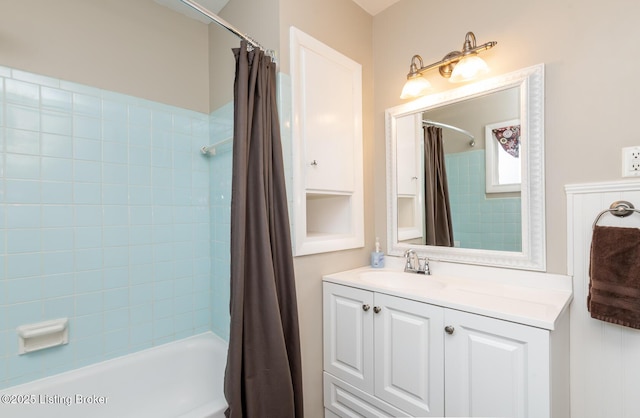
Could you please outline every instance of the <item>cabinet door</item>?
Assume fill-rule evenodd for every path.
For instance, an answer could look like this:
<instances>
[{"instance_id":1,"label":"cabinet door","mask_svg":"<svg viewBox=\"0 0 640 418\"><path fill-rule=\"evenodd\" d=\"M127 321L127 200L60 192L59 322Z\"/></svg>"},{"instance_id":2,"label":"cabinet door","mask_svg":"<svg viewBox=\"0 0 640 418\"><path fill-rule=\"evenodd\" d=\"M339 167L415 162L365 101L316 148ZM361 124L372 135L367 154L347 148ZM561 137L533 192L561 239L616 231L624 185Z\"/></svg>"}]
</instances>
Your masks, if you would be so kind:
<instances>
[{"instance_id":1,"label":"cabinet door","mask_svg":"<svg viewBox=\"0 0 640 418\"><path fill-rule=\"evenodd\" d=\"M546 330L494 319L453 310L445 310L445 325L452 327L452 333L445 336L446 367L445 407L447 416L458 417L549 417L550 410L549 363L549 334Z\"/></svg>"},{"instance_id":2,"label":"cabinet door","mask_svg":"<svg viewBox=\"0 0 640 418\"><path fill-rule=\"evenodd\" d=\"M397 191L398 195L415 196L418 194L422 176L419 173L422 165L422 161L420 141L421 129L421 114L401 117L396 119L396 145L397 161L402 162L397 165Z\"/></svg>"},{"instance_id":3,"label":"cabinet door","mask_svg":"<svg viewBox=\"0 0 640 418\"><path fill-rule=\"evenodd\" d=\"M348 383L369 393L373 393L373 292L325 282L323 286L324 370Z\"/></svg>"},{"instance_id":4,"label":"cabinet door","mask_svg":"<svg viewBox=\"0 0 640 418\"><path fill-rule=\"evenodd\" d=\"M444 416L444 407L443 308L387 295L375 293L375 308L379 310L374 321L375 347L375 395L412 415L421 417Z\"/></svg>"},{"instance_id":5,"label":"cabinet door","mask_svg":"<svg viewBox=\"0 0 640 418\"><path fill-rule=\"evenodd\" d=\"M295 141L303 148L299 163L305 180L306 190L341 192L353 192L358 188L362 188L362 68L360 64L299 30L292 28L292 69L293 118Z\"/></svg>"}]
</instances>

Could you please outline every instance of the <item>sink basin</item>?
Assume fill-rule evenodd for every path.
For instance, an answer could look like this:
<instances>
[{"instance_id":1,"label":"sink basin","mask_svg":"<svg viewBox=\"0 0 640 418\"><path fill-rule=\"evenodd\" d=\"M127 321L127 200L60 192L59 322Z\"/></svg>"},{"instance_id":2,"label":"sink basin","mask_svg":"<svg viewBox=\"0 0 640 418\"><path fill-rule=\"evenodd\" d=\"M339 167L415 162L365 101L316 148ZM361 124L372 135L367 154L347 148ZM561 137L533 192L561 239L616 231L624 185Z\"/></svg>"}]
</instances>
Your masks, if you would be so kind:
<instances>
[{"instance_id":1,"label":"sink basin","mask_svg":"<svg viewBox=\"0 0 640 418\"><path fill-rule=\"evenodd\" d=\"M387 288L394 289L405 289L434 291L443 289L447 285L439 281L428 275L391 271L366 271L359 274L359 278L365 282Z\"/></svg>"}]
</instances>

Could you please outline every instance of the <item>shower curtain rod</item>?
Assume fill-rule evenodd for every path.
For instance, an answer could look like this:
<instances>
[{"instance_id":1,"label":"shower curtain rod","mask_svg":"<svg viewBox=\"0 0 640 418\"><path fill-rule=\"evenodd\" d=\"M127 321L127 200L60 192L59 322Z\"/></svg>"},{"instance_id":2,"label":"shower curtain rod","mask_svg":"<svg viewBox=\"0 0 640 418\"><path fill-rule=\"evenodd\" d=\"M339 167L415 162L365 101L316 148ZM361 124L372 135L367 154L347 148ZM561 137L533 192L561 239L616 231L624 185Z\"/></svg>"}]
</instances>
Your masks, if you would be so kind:
<instances>
[{"instance_id":1,"label":"shower curtain rod","mask_svg":"<svg viewBox=\"0 0 640 418\"><path fill-rule=\"evenodd\" d=\"M429 120L423 120L422 123L425 124L434 126L438 127L447 128L456 131L465 135L471 138L470 145L471 147L475 146L475 137L469 132L463 129L459 128L455 126L442 123Z\"/></svg>"},{"instance_id":2,"label":"shower curtain rod","mask_svg":"<svg viewBox=\"0 0 640 418\"><path fill-rule=\"evenodd\" d=\"M246 40L252 47L260 49L270 56L274 62L276 61L275 57L275 53L273 50L269 50L265 48L259 43L251 37L241 32L232 25L211 11L207 9L198 3L191 0L179 0L183 3L189 6L212 20L216 23L242 39Z\"/></svg>"}]
</instances>

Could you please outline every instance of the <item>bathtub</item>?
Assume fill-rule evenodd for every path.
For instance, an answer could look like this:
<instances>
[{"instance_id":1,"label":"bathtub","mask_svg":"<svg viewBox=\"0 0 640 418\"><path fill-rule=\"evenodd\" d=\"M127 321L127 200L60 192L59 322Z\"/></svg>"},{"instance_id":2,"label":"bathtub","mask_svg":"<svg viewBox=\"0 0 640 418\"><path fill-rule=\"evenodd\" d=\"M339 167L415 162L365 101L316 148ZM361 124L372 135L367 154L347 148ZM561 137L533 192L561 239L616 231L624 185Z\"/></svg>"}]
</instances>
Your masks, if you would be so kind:
<instances>
[{"instance_id":1,"label":"bathtub","mask_svg":"<svg viewBox=\"0 0 640 418\"><path fill-rule=\"evenodd\" d=\"M85 367L9 388L0 391L0 417L25 418L37 418L58 416L68 418L146 417L161 418L222 418L227 405L223 393L223 380L228 345L213 333L207 332L198 335Z\"/></svg>"}]
</instances>

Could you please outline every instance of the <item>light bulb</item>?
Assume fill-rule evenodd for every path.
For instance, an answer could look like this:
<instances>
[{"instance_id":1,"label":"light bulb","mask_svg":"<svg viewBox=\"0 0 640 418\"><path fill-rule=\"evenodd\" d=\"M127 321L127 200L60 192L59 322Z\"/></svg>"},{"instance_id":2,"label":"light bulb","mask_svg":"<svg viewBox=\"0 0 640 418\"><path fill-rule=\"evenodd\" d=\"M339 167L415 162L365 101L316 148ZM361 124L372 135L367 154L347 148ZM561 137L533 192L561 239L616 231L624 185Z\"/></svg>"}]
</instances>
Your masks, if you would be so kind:
<instances>
[{"instance_id":1,"label":"light bulb","mask_svg":"<svg viewBox=\"0 0 640 418\"><path fill-rule=\"evenodd\" d=\"M450 82L461 82L468 81L482 74L489 72L489 67L481 58L474 54L473 55L469 55L461 59L455 66L451 74Z\"/></svg>"},{"instance_id":2,"label":"light bulb","mask_svg":"<svg viewBox=\"0 0 640 418\"><path fill-rule=\"evenodd\" d=\"M414 98L420 96L425 95L431 87L430 81L419 75L408 79L403 88L400 98L403 99Z\"/></svg>"}]
</instances>

